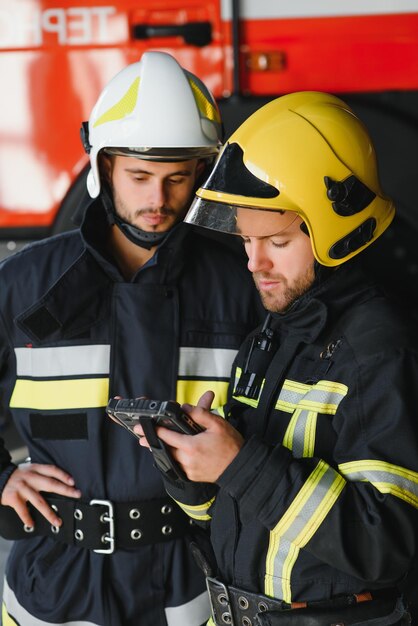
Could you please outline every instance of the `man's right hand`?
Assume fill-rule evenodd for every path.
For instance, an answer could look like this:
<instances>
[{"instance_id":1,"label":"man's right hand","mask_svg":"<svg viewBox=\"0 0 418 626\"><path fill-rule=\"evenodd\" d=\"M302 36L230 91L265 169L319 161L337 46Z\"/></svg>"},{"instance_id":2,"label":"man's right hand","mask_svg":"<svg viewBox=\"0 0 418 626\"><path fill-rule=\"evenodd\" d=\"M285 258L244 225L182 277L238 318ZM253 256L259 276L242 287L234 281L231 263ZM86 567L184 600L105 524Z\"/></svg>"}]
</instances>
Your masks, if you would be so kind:
<instances>
[{"instance_id":1,"label":"man's right hand","mask_svg":"<svg viewBox=\"0 0 418 626\"><path fill-rule=\"evenodd\" d=\"M69 474L54 465L36 464L27 463L19 466L11 475L6 484L2 493L0 504L9 506L14 509L24 524L31 527L35 524L29 512L27 504L29 501L53 526L61 526L62 522L55 512L46 501L40 492L48 492L72 498L81 498L81 492L74 487L74 480Z\"/></svg>"}]
</instances>

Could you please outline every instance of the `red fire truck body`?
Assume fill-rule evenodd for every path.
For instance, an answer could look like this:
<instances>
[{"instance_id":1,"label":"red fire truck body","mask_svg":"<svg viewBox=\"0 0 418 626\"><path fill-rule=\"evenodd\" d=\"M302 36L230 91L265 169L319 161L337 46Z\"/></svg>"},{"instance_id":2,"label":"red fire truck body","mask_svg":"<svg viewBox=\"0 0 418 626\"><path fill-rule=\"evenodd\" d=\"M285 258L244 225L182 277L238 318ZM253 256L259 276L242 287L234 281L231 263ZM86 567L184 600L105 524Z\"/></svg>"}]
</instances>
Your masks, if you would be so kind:
<instances>
[{"instance_id":1,"label":"red fire truck body","mask_svg":"<svg viewBox=\"0 0 418 626\"><path fill-rule=\"evenodd\" d=\"M238 113L240 103L299 90L320 90L335 93L409 93L418 89L418 6L416 0L395 0L382 3L375 0L317 0L299 0L289 3L278 0L237 1L231 0L108 0L91 0L83 5L73 0L0 0L0 73L3 85L0 103L0 238L27 239L56 231L70 192L87 163L79 137L80 122L86 120L101 89L115 73L127 64L136 61L146 49L159 49L172 53L183 66L200 76L222 103L233 102Z\"/></svg>"}]
</instances>

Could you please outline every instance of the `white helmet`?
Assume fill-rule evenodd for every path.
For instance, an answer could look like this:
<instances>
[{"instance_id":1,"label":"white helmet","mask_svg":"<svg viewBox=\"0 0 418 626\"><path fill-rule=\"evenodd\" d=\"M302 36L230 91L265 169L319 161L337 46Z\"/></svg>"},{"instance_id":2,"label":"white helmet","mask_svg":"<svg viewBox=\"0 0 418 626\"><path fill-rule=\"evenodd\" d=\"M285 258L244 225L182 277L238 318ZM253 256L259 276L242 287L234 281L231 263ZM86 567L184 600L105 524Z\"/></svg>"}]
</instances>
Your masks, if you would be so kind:
<instances>
[{"instance_id":1,"label":"white helmet","mask_svg":"<svg viewBox=\"0 0 418 626\"><path fill-rule=\"evenodd\" d=\"M152 160L169 161L179 161L216 156L221 144L222 128L218 107L212 95L200 79L180 66L172 56L164 52L148 51L143 54L140 61L127 66L114 77L104 89L92 111L88 124L84 122L81 129L84 147L90 156L91 169L87 179L88 192L93 199L100 194L100 178L97 160L98 153L103 149L110 153Z\"/></svg>"}]
</instances>

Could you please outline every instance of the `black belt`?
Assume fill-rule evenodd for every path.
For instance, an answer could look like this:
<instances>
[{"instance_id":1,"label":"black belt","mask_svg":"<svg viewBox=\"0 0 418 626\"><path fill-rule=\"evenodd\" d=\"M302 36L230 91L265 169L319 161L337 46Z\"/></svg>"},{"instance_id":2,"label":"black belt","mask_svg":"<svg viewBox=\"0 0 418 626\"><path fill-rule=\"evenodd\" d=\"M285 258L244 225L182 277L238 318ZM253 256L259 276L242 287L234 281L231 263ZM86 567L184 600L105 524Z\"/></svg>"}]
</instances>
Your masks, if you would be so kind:
<instances>
[{"instance_id":1,"label":"black belt","mask_svg":"<svg viewBox=\"0 0 418 626\"><path fill-rule=\"evenodd\" d=\"M271 620L265 623L279 623L283 626L305 624L342 624L348 615L356 619L345 623L352 623L373 617L377 618L382 616L381 623L393 624L397 623L396 618L401 619L403 609L396 606L396 600L398 593L396 589L386 589L363 593L338 596L330 600L322 601L294 603L290 604L284 601L259 594L246 591L227 585L216 579L209 577L206 578L214 622L218 626L252 626L261 622L256 620L256 616L266 612L271 612L278 618ZM393 621L384 619L389 614L393 615Z\"/></svg>"},{"instance_id":2,"label":"black belt","mask_svg":"<svg viewBox=\"0 0 418 626\"><path fill-rule=\"evenodd\" d=\"M32 528L25 527L13 509L6 506L0 506L0 535L9 540L23 539L37 535L47 536L61 542L92 550L98 553L110 554L119 549L132 549L145 545L168 541L183 537L191 531L191 521L181 509L169 498L164 498L131 502L113 502L103 499L93 499L88 502L48 495L46 499L62 520L62 525L58 527L52 526L37 510L30 506L30 512L36 525Z\"/></svg>"}]
</instances>

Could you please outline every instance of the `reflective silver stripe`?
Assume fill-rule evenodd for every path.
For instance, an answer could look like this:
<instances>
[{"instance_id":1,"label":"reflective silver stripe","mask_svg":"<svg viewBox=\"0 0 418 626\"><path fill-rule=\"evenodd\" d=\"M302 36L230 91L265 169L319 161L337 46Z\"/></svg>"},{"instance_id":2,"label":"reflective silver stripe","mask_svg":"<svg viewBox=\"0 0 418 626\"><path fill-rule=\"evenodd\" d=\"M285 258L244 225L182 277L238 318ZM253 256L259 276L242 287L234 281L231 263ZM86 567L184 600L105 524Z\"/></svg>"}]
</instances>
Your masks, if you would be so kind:
<instances>
[{"instance_id":1,"label":"reflective silver stripe","mask_svg":"<svg viewBox=\"0 0 418 626\"><path fill-rule=\"evenodd\" d=\"M165 610L166 618L168 626L199 626L208 620L210 616L210 607L208 594L206 591L184 605L173 607L166 607Z\"/></svg>"},{"instance_id":2,"label":"reflective silver stripe","mask_svg":"<svg viewBox=\"0 0 418 626\"><path fill-rule=\"evenodd\" d=\"M276 405L277 409L287 412L291 412L297 408L328 414L335 414L340 403L346 395L348 391L348 387L344 384L332 381L322 380L313 385L310 385L291 380L286 379L280 392Z\"/></svg>"},{"instance_id":3,"label":"reflective silver stripe","mask_svg":"<svg viewBox=\"0 0 418 626\"><path fill-rule=\"evenodd\" d=\"M382 461L372 460L363 460L350 462L339 465L339 469L346 478L351 481L366 481L371 483L376 489L382 493L389 493L404 500L416 508L418 508L418 473L399 466Z\"/></svg>"},{"instance_id":4,"label":"reflective silver stripe","mask_svg":"<svg viewBox=\"0 0 418 626\"><path fill-rule=\"evenodd\" d=\"M287 602L291 601L291 572L298 555L299 549L305 546L318 529L336 501L345 485L345 480L332 468L321 460L306 481L291 504L270 534L270 541L266 559L266 569L265 592L270 595L281 598ZM277 579L280 579L281 592L274 588L277 583Z\"/></svg>"},{"instance_id":5,"label":"reflective silver stripe","mask_svg":"<svg viewBox=\"0 0 418 626\"><path fill-rule=\"evenodd\" d=\"M14 593L8 585L6 579L4 579L3 601L6 612L18 623L22 625L33 626L101 626L94 622L81 620L60 622L58 623L48 621L48 622L39 619L33 616L23 607L19 603Z\"/></svg>"},{"instance_id":6,"label":"reflective silver stripe","mask_svg":"<svg viewBox=\"0 0 418 626\"><path fill-rule=\"evenodd\" d=\"M232 364L237 352L236 350L192 347L181 347L180 349L178 377L182 377L187 376L217 378L225 378L229 379L231 372Z\"/></svg>"},{"instance_id":7,"label":"reflective silver stripe","mask_svg":"<svg viewBox=\"0 0 418 626\"><path fill-rule=\"evenodd\" d=\"M312 457L314 453L316 433L316 428L318 413L314 411L309 411L296 409L290 421L283 440L283 445L290 449L296 458L308 457Z\"/></svg>"},{"instance_id":8,"label":"reflective silver stripe","mask_svg":"<svg viewBox=\"0 0 418 626\"><path fill-rule=\"evenodd\" d=\"M15 348L17 367L17 375L23 377L49 377L109 374L110 360L110 345L96 345L36 348Z\"/></svg>"}]
</instances>

